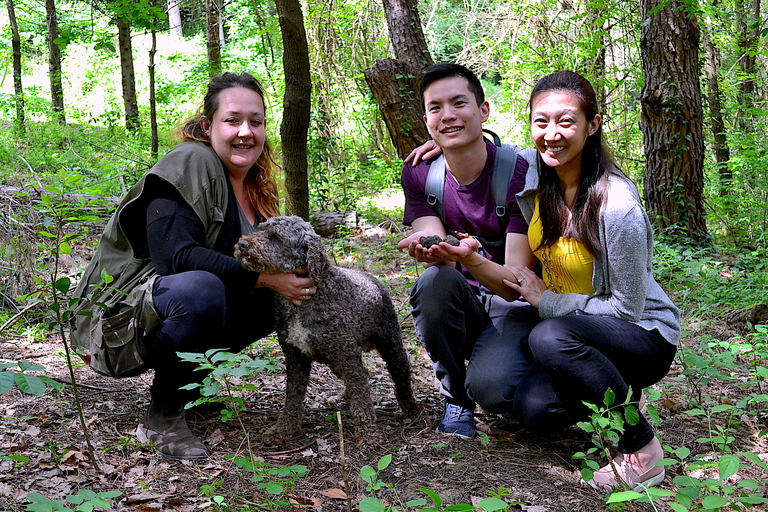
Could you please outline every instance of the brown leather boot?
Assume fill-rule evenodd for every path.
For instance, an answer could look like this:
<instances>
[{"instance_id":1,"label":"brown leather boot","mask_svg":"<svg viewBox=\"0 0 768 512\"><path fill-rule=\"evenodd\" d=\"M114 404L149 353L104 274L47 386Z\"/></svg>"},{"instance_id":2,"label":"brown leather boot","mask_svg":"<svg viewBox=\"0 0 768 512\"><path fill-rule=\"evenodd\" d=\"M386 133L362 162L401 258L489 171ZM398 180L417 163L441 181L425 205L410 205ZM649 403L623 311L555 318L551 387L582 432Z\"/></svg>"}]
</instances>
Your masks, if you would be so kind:
<instances>
[{"instance_id":1,"label":"brown leather boot","mask_svg":"<svg viewBox=\"0 0 768 512\"><path fill-rule=\"evenodd\" d=\"M140 422L137 428L137 438L144 443L152 442L156 446L157 452L165 458L173 460L203 460L210 456L210 452L200 440L190 432L185 419L185 410L180 406L162 406L152 400L145 416Z\"/></svg>"}]
</instances>

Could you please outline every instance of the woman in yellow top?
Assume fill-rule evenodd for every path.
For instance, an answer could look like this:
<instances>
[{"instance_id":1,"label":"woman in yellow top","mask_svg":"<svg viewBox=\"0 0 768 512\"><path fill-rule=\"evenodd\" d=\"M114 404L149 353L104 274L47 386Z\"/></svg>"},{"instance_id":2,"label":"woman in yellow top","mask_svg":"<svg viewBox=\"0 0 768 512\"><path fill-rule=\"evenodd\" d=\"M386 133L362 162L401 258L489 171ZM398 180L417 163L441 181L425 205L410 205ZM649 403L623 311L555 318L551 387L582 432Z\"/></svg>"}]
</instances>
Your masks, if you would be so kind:
<instances>
[{"instance_id":1,"label":"woman in yellow top","mask_svg":"<svg viewBox=\"0 0 768 512\"><path fill-rule=\"evenodd\" d=\"M618 168L602 144L602 127L594 90L586 79L575 72L559 71L537 81L529 101L532 137L538 154L538 168L529 169L524 190L517 195L517 205L529 226L528 235L519 235L516 254L501 268L476 253L477 240L465 239L459 248L440 243L437 256L462 262L473 275L499 284L491 289L512 301L521 296L531 305L512 309L500 333L486 331L482 345L489 357L470 359L466 384L469 394L487 411L510 412L532 431L560 429L586 416L583 400L601 405L607 388L615 392L617 404L629 397L637 403L642 389L659 381L669 370L680 336L679 312L652 277L653 232L634 185ZM663 450L644 416L637 425L626 425L618 444L620 454L614 459L620 476L631 488L654 485L664 480L664 468L654 464L663 458ZM611 467L607 466L596 472L590 484L602 490L619 485ZM498 377L507 368L528 368L508 372L503 382ZM540 264L541 276L532 270Z\"/></svg>"}]
</instances>

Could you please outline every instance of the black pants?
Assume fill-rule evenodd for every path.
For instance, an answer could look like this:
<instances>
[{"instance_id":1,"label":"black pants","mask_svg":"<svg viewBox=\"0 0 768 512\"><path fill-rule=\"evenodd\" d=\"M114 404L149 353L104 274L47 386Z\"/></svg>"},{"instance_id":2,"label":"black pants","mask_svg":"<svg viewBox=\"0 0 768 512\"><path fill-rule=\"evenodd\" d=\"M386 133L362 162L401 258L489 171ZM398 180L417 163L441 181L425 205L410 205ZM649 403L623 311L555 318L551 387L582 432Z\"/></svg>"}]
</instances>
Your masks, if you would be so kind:
<instances>
[{"instance_id":1,"label":"black pants","mask_svg":"<svg viewBox=\"0 0 768 512\"><path fill-rule=\"evenodd\" d=\"M509 303L499 296L488 295L482 300L475 288L469 285L465 277L452 266L439 265L427 268L419 278L411 291L411 303L415 329L432 360L435 376L440 382L440 391L449 402L473 410L475 406L475 395L500 394L511 400L514 390L502 390L506 383L518 380L529 364L520 354L507 354L504 350L511 347L514 351L515 343L497 344L497 329L508 310L520 308L521 302ZM494 373L483 374L484 370L474 373L478 378L487 375L489 379L468 389L468 379L476 368L483 368L497 360L506 362L501 365L493 365ZM520 361L518 366L505 366L508 361ZM466 359L470 361L468 370L465 364Z\"/></svg>"},{"instance_id":2,"label":"black pants","mask_svg":"<svg viewBox=\"0 0 768 512\"><path fill-rule=\"evenodd\" d=\"M176 352L195 352L202 353L213 348L224 348L236 353L274 330L274 320L273 291L266 289L255 289L246 293L228 293L220 279L211 273L203 271L191 271L183 273L158 277L153 288L154 304L164 321L144 340L150 355L150 364L156 371L151 391L153 399L169 405L182 405L200 396L198 391L179 391L180 386L201 381L206 374L195 370L195 364L181 362Z\"/></svg>"},{"instance_id":3,"label":"black pants","mask_svg":"<svg viewBox=\"0 0 768 512\"><path fill-rule=\"evenodd\" d=\"M582 402L588 401L602 407L605 391L610 388L616 394L616 404L625 401L631 385L633 401L639 401L643 389L661 380L668 372L677 348L668 342L656 331L648 331L627 321L616 318L577 314L543 320L538 319L538 310L529 307L510 310L499 334L485 333L490 338L481 344L485 347L502 347L491 351L496 356L470 360L467 386L483 408L493 412L509 412L533 432L550 432L559 430L586 417L587 411ZM638 425L626 425L618 447L622 453L633 453L652 440L653 433L646 419L642 415ZM505 370L511 380L497 383L497 393L491 392L493 380L503 378ZM514 373L504 368L516 368Z\"/></svg>"}]
</instances>

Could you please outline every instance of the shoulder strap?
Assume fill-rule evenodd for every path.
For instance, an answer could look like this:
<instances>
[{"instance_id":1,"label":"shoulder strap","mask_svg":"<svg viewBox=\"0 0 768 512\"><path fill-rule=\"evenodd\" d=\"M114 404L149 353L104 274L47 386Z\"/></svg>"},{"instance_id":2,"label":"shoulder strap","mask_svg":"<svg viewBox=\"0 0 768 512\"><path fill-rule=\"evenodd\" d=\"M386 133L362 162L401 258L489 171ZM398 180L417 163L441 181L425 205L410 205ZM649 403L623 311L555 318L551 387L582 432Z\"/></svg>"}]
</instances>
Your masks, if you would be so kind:
<instances>
[{"instance_id":1,"label":"shoulder strap","mask_svg":"<svg viewBox=\"0 0 768 512\"><path fill-rule=\"evenodd\" d=\"M497 216L501 222L507 213L506 204L509 187L517 159L517 151L510 150L503 147L497 147L492 180L492 190L496 207L495 211Z\"/></svg>"},{"instance_id":2,"label":"shoulder strap","mask_svg":"<svg viewBox=\"0 0 768 512\"><path fill-rule=\"evenodd\" d=\"M425 185L425 194L428 203L437 214L441 221L444 223L443 212L443 203L445 179L445 160L443 155L441 154L431 163Z\"/></svg>"}]
</instances>

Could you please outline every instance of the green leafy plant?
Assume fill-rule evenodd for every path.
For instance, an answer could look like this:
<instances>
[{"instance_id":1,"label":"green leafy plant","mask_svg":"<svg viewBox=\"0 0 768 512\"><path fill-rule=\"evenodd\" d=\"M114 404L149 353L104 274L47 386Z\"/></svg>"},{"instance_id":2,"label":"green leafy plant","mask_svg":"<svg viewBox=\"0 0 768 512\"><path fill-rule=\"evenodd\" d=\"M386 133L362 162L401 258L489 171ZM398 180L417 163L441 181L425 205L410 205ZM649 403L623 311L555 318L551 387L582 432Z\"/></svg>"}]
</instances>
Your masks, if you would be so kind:
<instances>
[{"instance_id":1,"label":"green leafy plant","mask_svg":"<svg viewBox=\"0 0 768 512\"><path fill-rule=\"evenodd\" d=\"M250 474L251 479L263 493L263 501L261 505L266 506L270 511L278 507L290 505L284 495L294 488L297 480L305 476L308 472L308 468L303 465L293 465L289 466L272 464L257 460L251 457L235 456L228 456L224 459L231 459L235 465Z\"/></svg>"},{"instance_id":2,"label":"green leafy plant","mask_svg":"<svg viewBox=\"0 0 768 512\"><path fill-rule=\"evenodd\" d=\"M57 388L63 387L62 384L43 375L32 375L25 372L44 371L44 366L24 361L11 363L0 363L0 394L6 393L15 387L25 393L40 396L44 394L48 387ZM10 371L9 368L18 367L19 371Z\"/></svg>"},{"instance_id":3,"label":"green leafy plant","mask_svg":"<svg viewBox=\"0 0 768 512\"><path fill-rule=\"evenodd\" d=\"M90 490L82 489L75 495L67 495L65 499L68 505L74 505L75 509L67 507L62 501L56 500L50 500L41 494L37 493L29 493L26 497L31 503L27 505L26 510L36 512L73 512L77 511L86 512L90 512L96 509L111 509L112 507L108 500L123 495L120 491L95 492Z\"/></svg>"},{"instance_id":4,"label":"green leafy plant","mask_svg":"<svg viewBox=\"0 0 768 512\"><path fill-rule=\"evenodd\" d=\"M181 388L189 390L199 389L201 397L186 405L186 409L203 404L222 404L221 417L223 423L235 417L244 409L242 398L234 393L246 391L254 391L259 388L249 382L253 376L265 370L276 370L280 368L269 359L252 359L246 354L241 352L237 354L221 349L210 349L203 354L197 353L178 353L180 360L196 364L198 371L208 372L202 383L191 383ZM234 384L234 378L241 378L247 383L241 384ZM223 387L224 394L218 394Z\"/></svg>"},{"instance_id":5,"label":"green leafy plant","mask_svg":"<svg viewBox=\"0 0 768 512\"><path fill-rule=\"evenodd\" d=\"M387 504L378 497L374 496L367 497L360 501L359 506L361 512L390 512L414 509L418 512L470 512L481 510L488 512L495 512L508 509L523 502L508 503L503 499L513 496L502 486L498 491L487 491L492 497L481 499L476 506L465 503L443 506L443 499L436 491L426 488L419 489L432 501L433 506L429 506L426 498L413 499L403 503L396 491L394 504ZM392 454L387 454L378 461L376 469L367 465L362 467L360 471L361 477L366 483L366 491L375 493L387 489L394 489L392 484L381 481L381 473L388 468L392 461Z\"/></svg>"}]
</instances>

